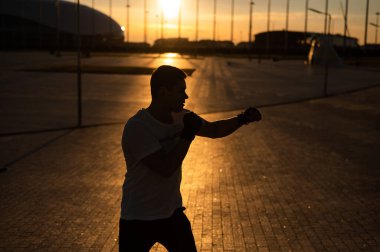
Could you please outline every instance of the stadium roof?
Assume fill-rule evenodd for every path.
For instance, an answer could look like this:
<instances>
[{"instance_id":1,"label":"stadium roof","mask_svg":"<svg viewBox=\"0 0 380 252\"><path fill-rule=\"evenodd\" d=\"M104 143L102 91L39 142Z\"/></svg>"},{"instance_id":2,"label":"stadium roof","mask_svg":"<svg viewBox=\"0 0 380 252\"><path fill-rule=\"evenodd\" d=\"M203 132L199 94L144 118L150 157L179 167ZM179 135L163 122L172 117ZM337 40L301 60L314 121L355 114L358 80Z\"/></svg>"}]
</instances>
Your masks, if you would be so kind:
<instances>
[{"instance_id":1,"label":"stadium roof","mask_svg":"<svg viewBox=\"0 0 380 252\"><path fill-rule=\"evenodd\" d=\"M0 11L0 15L7 15L25 19L56 29L56 16L57 18L56 4L56 0L11 0L7 1L1 1ZM103 35L115 37L123 37L123 32L119 24L115 20L104 14L87 6L81 5L80 8L80 18L81 24L80 29L82 35ZM73 34L76 33L77 28L76 17L77 11L75 3L66 1L59 1L60 5L60 31ZM92 23L92 17L94 17L94 23Z\"/></svg>"}]
</instances>

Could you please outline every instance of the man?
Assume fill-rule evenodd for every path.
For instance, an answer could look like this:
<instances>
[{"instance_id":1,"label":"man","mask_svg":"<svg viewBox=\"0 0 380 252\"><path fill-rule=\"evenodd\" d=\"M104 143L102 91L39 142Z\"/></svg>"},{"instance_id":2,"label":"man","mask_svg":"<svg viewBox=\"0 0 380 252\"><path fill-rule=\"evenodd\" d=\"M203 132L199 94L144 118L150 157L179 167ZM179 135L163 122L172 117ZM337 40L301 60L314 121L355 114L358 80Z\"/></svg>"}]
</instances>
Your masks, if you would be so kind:
<instances>
[{"instance_id":1,"label":"man","mask_svg":"<svg viewBox=\"0 0 380 252\"><path fill-rule=\"evenodd\" d=\"M178 68L164 65L155 70L150 80L152 101L148 108L139 110L136 115L129 119L125 126L122 139L122 146L127 166L127 172L125 177L121 207L121 214L119 230L119 251L142 252L148 251L158 241L170 251L196 251L194 239L189 221L183 212L182 200L180 190L182 169L181 165L196 135L211 138L219 138L229 135L245 124L261 120L261 114L257 109L251 108L233 118L212 122L208 122L197 115L184 109L185 100L189 98L186 92L186 74Z\"/></svg>"}]
</instances>

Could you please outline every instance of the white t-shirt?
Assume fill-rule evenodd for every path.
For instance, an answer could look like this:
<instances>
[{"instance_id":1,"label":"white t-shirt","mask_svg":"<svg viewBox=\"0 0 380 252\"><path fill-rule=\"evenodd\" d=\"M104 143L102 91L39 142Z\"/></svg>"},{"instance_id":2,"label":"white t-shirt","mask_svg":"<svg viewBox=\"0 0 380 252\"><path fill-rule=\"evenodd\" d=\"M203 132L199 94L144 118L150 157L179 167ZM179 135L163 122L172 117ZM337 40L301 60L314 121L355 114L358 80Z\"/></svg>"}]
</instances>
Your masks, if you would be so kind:
<instances>
[{"instance_id":1,"label":"white t-shirt","mask_svg":"<svg viewBox=\"0 0 380 252\"><path fill-rule=\"evenodd\" d=\"M129 119L125 126L122 139L122 145L127 167L127 172L125 176L121 206L121 218L127 220L151 220L162 219L170 217L176 209L182 207L182 199L180 191L182 168L180 167L168 178L163 177L143 164L141 160L145 157L163 148L167 153L175 146L179 139L183 126L183 116L186 111L172 114L174 120L173 124L165 124L156 120L147 110L142 109Z\"/></svg>"}]
</instances>

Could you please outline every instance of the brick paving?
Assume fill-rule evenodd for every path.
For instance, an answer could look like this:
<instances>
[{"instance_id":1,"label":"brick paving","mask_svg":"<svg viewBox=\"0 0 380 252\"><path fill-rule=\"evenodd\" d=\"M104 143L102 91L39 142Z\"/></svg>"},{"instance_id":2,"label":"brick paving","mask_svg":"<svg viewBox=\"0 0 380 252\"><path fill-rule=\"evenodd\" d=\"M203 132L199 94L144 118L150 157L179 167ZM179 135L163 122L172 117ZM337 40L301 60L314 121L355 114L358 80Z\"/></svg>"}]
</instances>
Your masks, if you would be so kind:
<instances>
[{"instance_id":1,"label":"brick paving","mask_svg":"<svg viewBox=\"0 0 380 252\"><path fill-rule=\"evenodd\" d=\"M380 251L380 156L380 110L380 87L349 94L285 105L262 108L263 121L255 125L246 126L229 137L221 139L196 138L184 163L182 190L186 213L191 222L197 245L198 251ZM6 172L0 173L0 251L117 251L117 230L121 192L125 166L120 147L120 140L123 124L35 134L26 139L22 136L1 137L2 149L6 146L18 146L22 150L33 148L32 141L37 145L51 139L49 143L11 164ZM235 115L238 111L203 113L203 117L213 120ZM151 251L165 251L158 243Z\"/></svg>"},{"instance_id":2,"label":"brick paving","mask_svg":"<svg viewBox=\"0 0 380 252\"><path fill-rule=\"evenodd\" d=\"M257 125L247 126L228 138L215 140L200 138L196 139L185 162L182 188L187 214L191 222L199 251L372 251L378 251L380 246L379 161L379 102L374 99L380 92L380 87L349 95L289 105L263 109L264 120ZM117 250L117 221L119 213L120 191L124 170L124 164L119 144L122 125L117 125L62 132L63 136L31 156L21 160L0 176L1 191L0 224L1 232L0 249L4 251L35 250L58 251ZM203 115L210 120L235 115L233 112ZM152 251L164 251L159 245ZM373 103L360 103L372 99Z\"/></svg>"}]
</instances>

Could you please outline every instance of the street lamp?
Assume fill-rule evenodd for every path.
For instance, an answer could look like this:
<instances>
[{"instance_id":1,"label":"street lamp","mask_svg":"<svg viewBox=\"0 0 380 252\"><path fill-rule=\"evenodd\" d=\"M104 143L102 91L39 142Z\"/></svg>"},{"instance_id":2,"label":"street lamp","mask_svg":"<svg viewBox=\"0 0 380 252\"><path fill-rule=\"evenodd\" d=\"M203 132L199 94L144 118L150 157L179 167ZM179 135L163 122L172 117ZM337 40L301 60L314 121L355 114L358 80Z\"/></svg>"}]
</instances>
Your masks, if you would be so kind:
<instances>
[{"instance_id":1,"label":"street lamp","mask_svg":"<svg viewBox=\"0 0 380 252\"><path fill-rule=\"evenodd\" d=\"M95 0L92 0L92 4L91 19L91 28L92 26L91 31L92 29L91 34L92 32L91 41L91 50L93 50L94 46L95 29Z\"/></svg>"},{"instance_id":2,"label":"street lamp","mask_svg":"<svg viewBox=\"0 0 380 252\"><path fill-rule=\"evenodd\" d=\"M269 51L269 46L270 42L269 39L270 23L270 18L271 4L271 0L268 0L268 4L267 19L267 33L266 46L266 50Z\"/></svg>"},{"instance_id":3,"label":"street lamp","mask_svg":"<svg viewBox=\"0 0 380 252\"><path fill-rule=\"evenodd\" d=\"M81 127L82 125L82 90L81 69L81 41L80 20L80 0L77 0L77 4L76 8L77 12L76 14L77 22L77 93L78 101L77 99L78 112L77 117L78 115L77 122L77 127Z\"/></svg>"},{"instance_id":4,"label":"street lamp","mask_svg":"<svg viewBox=\"0 0 380 252\"><path fill-rule=\"evenodd\" d=\"M328 34L330 35L331 19L331 14L326 12L324 12L311 8L309 8L309 10L316 13L321 14L326 16L327 19L327 16L329 20L328 23ZM326 31L325 29L325 33L326 35Z\"/></svg>"},{"instance_id":5,"label":"street lamp","mask_svg":"<svg viewBox=\"0 0 380 252\"><path fill-rule=\"evenodd\" d=\"M179 6L178 21L178 39L182 38L181 37L181 23L182 19L181 21L182 17L182 5L181 2Z\"/></svg>"},{"instance_id":6,"label":"street lamp","mask_svg":"<svg viewBox=\"0 0 380 252\"><path fill-rule=\"evenodd\" d=\"M365 46L367 45L367 41L368 27L368 21L369 5L369 0L367 0L366 3L366 10L365 25L364 43L364 47Z\"/></svg>"},{"instance_id":7,"label":"street lamp","mask_svg":"<svg viewBox=\"0 0 380 252\"><path fill-rule=\"evenodd\" d=\"M348 23L348 10L349 0L346 0L345 10L344 19L344 49L346 49L347 39Z\"/></svg>"},{"instance_id":8,"label":"street lamp","mask_svg":"<svg viewBox=\"0 0 380 252\"><path fill-rule=\"evenodd\" d=\"M199 20L199 0L197 0L196 3L196 26L195 37L195 41L198 41L198 36Z\"/></svg>"},{"instance_id":9,"label":"street lamp","mask_svg":"<svg viewBox=\"0 0 380 252\"><path fill-rule=\"evenodd\" d=\"M326 16L325 15L324 29L325 35L326 33L327 19L327 15L325 14ZM329 13L328 12L328 0L326 0L325 3L325 12L323 13ZM327 29L330 29L330 22L329 24L329 28Z\"/></svg>"},{"instance_id":10,"label":"street lamp","mask_svg":"<svg viewBox=\"0 0 380 252\"><path fill-rule=\"evenodd\" d=\"M109 31L111 37L112 31L112 0L109 0L109 18L110 16L109 23Z\"/></svg>"},{"instance_id":11,"label":"street lamp","mask_svg":"<svg viewBox=\"0 0 380 252\"><path fill-rule=\"evenodd\" d=\"M234 35L234 0L232 0L231 3L231 37L230 39L233 43Z\"/></svg>"},{"instance_id":12,"label":"street lamp","mask_svg":"<svg viewBox=\"0 0 380 252\"><path fill-rule=\"evenodd\" d=\"M324 82L324 86L323 90L324 96L327 96L327 92L328 78L329 66L328 61L328 57L325 53L325 67ZM311 8L308 9L311 11L320 14L325 15L325 18L329 17L328 31L328 35L330 35L331 20L331 16L330 14L326 12L322 12L318 10ZM326 34L326 29L325 31L325 36Z\"/></svg>"},{"instance_id":13,"label":"street lamp","mask_svg":"<svg viewBox=\"0 0 380 252\"><path fill-rule=\"evenodd\" d=\"M147 43L147 13L148 15L147 6L147 0L144 0L144 43Z\"/></svg>"},{"instance_id":14,"label":"street lamp","mask_svg":"<svg viewBox=\"0 0 380 252\"><path fill-rule=\"evenodd\" d=\"M58 0L56 0L56 57L60 57L61 56L60 51L60 1Z\"/></svg>"},{"instance_id":15,"label":"street lamp","mask_svg":"<svg viewBox=\"0 0 380 252\"><path fill-rule=\"evenodd\" d=\"M375 44L377 44L377 33L379 25L378 27L378 25L374 23L370 23L370 25L374 26L376 28L375 33Z\"/></svg>"},{"instance_id":16,"label":"street lamp","mask_svg":"<svg viewBox=\"0 0 380 252\"><path fill-rule=\"evenodd\" d=\"M251 55L252 47L252 14L254 2L251 0L250 3L250 8L249 23L249 49Z\"/></svg>"},{"instance_id":17,"label":"street lamp","mask_svg":"<svg viewBox=\"0 0 380 252\"><path fill-rule=\"evenodd\" d=\"M156 40L160 39L159 38L159 14L157 14L156 17Z\"/></svg>"},{"instance_id":18,"label":"street lamp","mask_svg":"<svg viewBox=\"0 0 380 252\"><path fill-rule=\"evenodd\" d=\"M375 44L377 44L378 40L378 34L379 22L378 24L379 20L379 15L380 13L378 12L376 12L376 24L374 23L370 23L370 25L374 26L376 28L375 33Z\"/></svg>"},{"instance_id":19,"label":"street lamp","mask_svg":"<svg viewBox=\"0 0 380 252\"><path fill-rule=\"evenodd\" d=\"M130 26L129 13L130 3L129 5L129 0L127 0L126 9L126 20L127 18L126 23L127 21L126 27L127 25L126 34L126 41L128 44L129 40L129 34Z\"/></svg>"},{"instance_id":20,"label":"street lamp","mask_svg":"<svg viewBox=\"0 0 380 252\"><path fill-rule=\"evenodd\" d=\"M214 0L214 12L213 27L213 41L215 46L216 32L216 13L217 5L216 7L217 3L217 0Z\"/></svg>"},{"instance_id":21,"label":"street lamp","mask_svg":"<svg viewBox=\"0 0 380 252\"><path fill-rule=\"evenodd\" d=\"M306 0L305 3L305 22L304 31L305 35L304 33L305 45L306 45L307 34L308 22L308 12L309 4L309 0Z\"/></svg>"},{"instance_id":22,"label":"street lamp","mask_svg":"<svg viewBox=\"0 0 380 252\"><path fill-rule=\"evenodd\" d=\"M284 51L287 52L288 48L288 34L289 18L289 0L287 0L286 3L286 13L285 30L285 34L284 47Z\"/></svg>"},{"instance_id":23,"label":"street lamp","mask_svg":"<svg viewBox=\"0 0 380 252\"><path fill-rule=\"evenodd\" d=\"M268 4L267 15L267 32L271 31L270 30L270 18L271 4L271 0L268 0Z\"/></svg>"},{"instance_id":24,"label":"street lamp","mask_svg":"<svg viewBox=\"0 0 380 252\"><path fill-rule=\"evenodd\" d=\"M165 38L164 37L164 11L162 6L161 15L161 39Z\"/></svg>"},{"instance_id":25,"label":"street lamp","mask_svg":"<svg viewBox=\"0 0 380 252\"><path fill-rule=\"evenodd\" d=\"M39 3L39 46L41 50L42 48L42 0L40 0ZM4 27L4 23L3 21L3 25ZM4 45L5 47L5 42Z\"/></svg>"}]
</instances>

